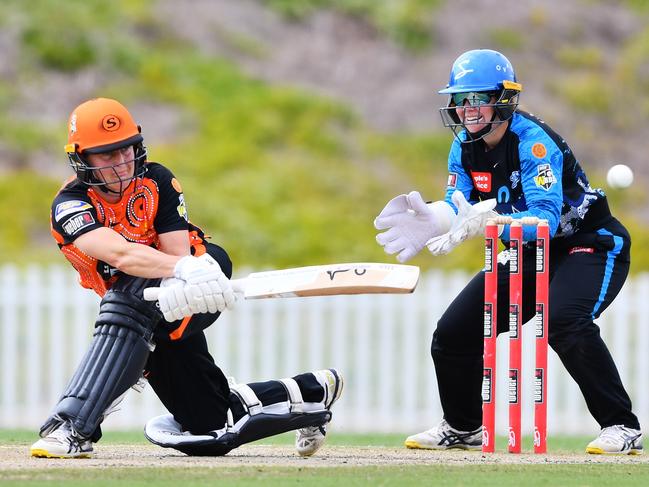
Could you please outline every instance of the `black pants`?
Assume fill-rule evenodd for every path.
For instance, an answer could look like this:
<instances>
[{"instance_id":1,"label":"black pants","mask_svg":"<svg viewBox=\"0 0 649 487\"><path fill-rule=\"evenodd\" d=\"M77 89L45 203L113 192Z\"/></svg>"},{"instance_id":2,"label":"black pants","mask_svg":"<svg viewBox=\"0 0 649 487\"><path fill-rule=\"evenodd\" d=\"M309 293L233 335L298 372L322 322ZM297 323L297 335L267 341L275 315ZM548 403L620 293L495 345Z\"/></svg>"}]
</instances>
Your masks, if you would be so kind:
<instances>
[{"instance_id":1,"label":"black pants","mask_svg":"<svg viewBox=\"0 0 649 487\"><path fill-rule=\"evenodd\" d=\"M145 375L157 395L176 421L181 424L184 430L197 434L201 434L224 427L227 419L227 410L231 409L235 422L245 414L244 409L236 396L230 391L227 379L209 352L203 330L212 324L220 314L196 314L185 323L183 319L173 323L168 323L162 320L156 335L156 347L149 357L145 370ZM264 406L288 400L288 396L284 386L279 381L268 381L249 384ZM311 372L294 377L306 402L319 402L323 400L324 390ZM210 243L206 243L207 252L218 261L225 274L230 278L232 273L232 265L226 253L222 248ZM177 333L178 328L183 326L182 333Z\"/></svg>"},{"instance_id":2,"label":"black pants","mask_svg":"<svg viewBox=\"0 0 649 487\"><path fill-rule=\"evenodd\" d=\"M593 320L608 307L619 292L626 279L630 264L630 237L625 228L613 218L606 226L592 233L577 234L573 237L553 239L550 248L549 329L549 344L559 356L566 369L579 386L590 412L602 428L618 424L639 429L637 417L631 412L631 401L623 386L615 364ZM446 421L456 429L468 431L480 427L482 414L481 390L483 359L484 272L475 276L450 305L439 321L433 336L431 350L437 377L441 403ZM533 248L526 248L523 253L524 265L523 288L523 324L534 316L535 289ZM498 334L508 331L508 313L509 291L508 265L498 265Z\"/></svg>"}]
</instances>

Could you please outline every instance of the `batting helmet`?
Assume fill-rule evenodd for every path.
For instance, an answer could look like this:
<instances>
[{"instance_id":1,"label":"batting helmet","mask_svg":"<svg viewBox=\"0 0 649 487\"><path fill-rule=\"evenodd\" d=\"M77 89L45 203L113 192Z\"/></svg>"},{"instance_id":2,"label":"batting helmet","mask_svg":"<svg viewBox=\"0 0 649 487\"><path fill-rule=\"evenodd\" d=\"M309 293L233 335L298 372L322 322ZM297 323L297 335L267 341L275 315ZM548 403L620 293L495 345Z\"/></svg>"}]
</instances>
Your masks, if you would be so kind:
<instances>
[{"instance_id":1,"label":"batting helmet","mask_svg":"<svg viewBox=\"0 0 649 487\"><path fill-rule=\"evenodd\" d=\"M86 184L100 186L106 183L95 175L96 169L88 165L85 155L109 152L130 146L134 147L135 172L128 180L141 176L145 171L146 154L140 129L129 112L122 104L115 100L106 98L95 98L81 104L70 114L68 129L68 143L65 147L71 166L79 179Z\"/></svg>"}]
</instances>

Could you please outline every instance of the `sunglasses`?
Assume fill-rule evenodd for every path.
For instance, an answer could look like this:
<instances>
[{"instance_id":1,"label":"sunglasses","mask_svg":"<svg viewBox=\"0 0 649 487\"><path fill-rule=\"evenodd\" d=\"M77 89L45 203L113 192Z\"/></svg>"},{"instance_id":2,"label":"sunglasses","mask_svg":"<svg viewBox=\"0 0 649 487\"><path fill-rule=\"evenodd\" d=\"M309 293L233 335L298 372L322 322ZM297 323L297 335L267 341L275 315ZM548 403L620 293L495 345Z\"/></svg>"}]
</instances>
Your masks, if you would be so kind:
<instances>
[{"instance_id":1,"label":"sunglasses","mask_svg":"<svg viewBox=\"0 0 649 487\"><path fill-rule=\"evenodd\" d=\"M452 94L452 99L453 103L457 106L463 106L466 99L470 106L478 106L490 103L492 98L496 95L491 92L465 92L463 93L456 93Z\"/></svg>"}]
</instances>

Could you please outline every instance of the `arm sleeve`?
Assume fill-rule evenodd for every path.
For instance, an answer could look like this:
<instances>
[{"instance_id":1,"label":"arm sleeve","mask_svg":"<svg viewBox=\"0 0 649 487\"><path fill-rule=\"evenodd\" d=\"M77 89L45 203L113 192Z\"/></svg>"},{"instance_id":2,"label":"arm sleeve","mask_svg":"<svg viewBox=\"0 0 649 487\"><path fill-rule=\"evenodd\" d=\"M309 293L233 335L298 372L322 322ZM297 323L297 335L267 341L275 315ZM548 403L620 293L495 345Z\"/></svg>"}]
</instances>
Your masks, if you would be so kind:
<instances>
[{"instance_id":1,"label":"arm sleeve","mask_svg":"<svg viewBox=\"0 0 649 487\"><path fill-rule=\"evenodd\" d=\"M66 245L71 243L80 236L90 231L103 226L99 221L96 209L92 204L87 195L80 193L69 194L59 193L54 200L51 209L51 220L52 230L60 236L59 244Z\"/></svg>"},{"instance_id":2,"label":"arm sleeve","mask_svg":"<svg viewBox=\"0 0 649 487\"><path fill-rule=\"evenodd\" d=\"M512 214L512 218L537 217L548 221L551 237L555 234L559 224L563 200L562 180L563 164L563 155L559 147L554 143L550 137L544 134L544 137L534 137L519 143L519 152L521 172L521 181L527 207L527 211ZM523 236L524 241L531 241L536 239L536 227L524 227ZM505 241L509 241L509 226L505 225L500 238Z\"/></svg>"},{"instance_id":3,"label":"arm sleeve","mask_svg":"<svg viewBox=\"0 0 649 487\"><path fill-rule=\"evenodd\" d=\"M451 198L452 194L457 190L461 191L464 195L466 200L472 203L476 203L470 201L471 194L473 190L473 183L469 174L467 174L461 162L461 152L460 143L454 139L448 158L448 169L449 173L445 197L444 200L457 214L457 209Z\"/></svg>"},{"instance_id":4,"label":"arm sleeve","mask_svg":"<svg viewBox=\"0 0 649 487\"><path fill-rule=\"evenodd\" d=\"M159 205L157 213L154 220L154 225L158 234L167 233L173 231L189 229L188 216L183 192L179 182L174 176L170 170L156 163L154 170L150 174L155 180L158 187L159 195Z\"/></svg>"}]
</instances>

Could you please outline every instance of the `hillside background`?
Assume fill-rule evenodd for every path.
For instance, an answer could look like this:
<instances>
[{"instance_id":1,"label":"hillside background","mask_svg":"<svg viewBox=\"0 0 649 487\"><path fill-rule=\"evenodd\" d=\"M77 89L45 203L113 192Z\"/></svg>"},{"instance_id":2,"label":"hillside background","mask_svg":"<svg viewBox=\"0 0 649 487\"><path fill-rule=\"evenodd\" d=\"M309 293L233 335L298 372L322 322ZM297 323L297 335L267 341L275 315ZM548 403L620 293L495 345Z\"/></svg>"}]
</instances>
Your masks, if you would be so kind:
<instances>
[{"instance_id":1,"label":"hillside background","mask_svg":"<svg viewBox=\"0 0 649 487\"><path fill-rule=\"evenodd\" d=\"M115 0L2 0L0 6L0 259L4 262L63 262L49 233L49 204L64 178L71 174L63 149L68 115L77 104L93 96L113 96L127 105L142 126L151 159L167 164L183 184L191 219L228 250L239 267L270 268L345 261L394 261L375 244L372 220L392 196L418 188L427 199L439 199L443 194L451 133L441 125L437 109L447 101L435 92L446 84L451 63L461 52L483 46L503 51L513 63L524 88L521 107L540 116L568 140L594 185L606 189L614 212L628 225L634 239L632 272L649 270L648 128L649 116L649 2L589 0L502 1L490 0ZM481 264L481 243L475 240L444 259L421 255L412 262L426 268L478 268ZM627 163L636 172L636 184L626 192L605 188L605 173L613 163Z\"/></svg>"}]
</instances>

